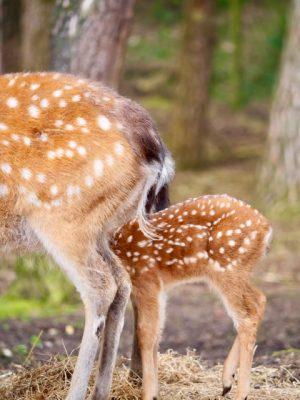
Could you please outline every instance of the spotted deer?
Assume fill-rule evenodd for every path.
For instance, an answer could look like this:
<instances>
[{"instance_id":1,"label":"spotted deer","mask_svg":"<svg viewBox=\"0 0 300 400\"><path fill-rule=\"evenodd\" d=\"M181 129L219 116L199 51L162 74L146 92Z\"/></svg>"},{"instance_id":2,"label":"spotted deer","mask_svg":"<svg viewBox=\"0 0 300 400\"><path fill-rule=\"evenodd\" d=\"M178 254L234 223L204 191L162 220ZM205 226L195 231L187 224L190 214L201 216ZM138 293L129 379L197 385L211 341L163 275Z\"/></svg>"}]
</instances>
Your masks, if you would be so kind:
<instances>
[{"instance_id":1,"label":"spotted deer","mask_svg":"<svg viewBox=\"0 0 300 400\"><path fill-rule=\"evenodd\" d=\"M85 397L88 381L101 337L102 343L99 361L99 370L92 399L101 400L108 398L125 307L130 294L130 278L108 245L111 233L129 219L136 216L143 232L151 234L145 218L145 210L157 210L167 204L167 185L173 174L172 160L149 116L141 107L100 84L59 73L21 73L0 76L0 250L4 253L16 251L25 252L44 250L51 255L79 291L85 307L85 326L79 354L67 400L81 400Z\"/></svg>"},{"instance_id":2,"label":"spotted deer","mask_svg":"<svg viewBox=\"0 0 300 400\"><path fill-rule=\"evenodd\" d=\"M176 285L190 281L200 280L209 284L223 301L229 315L232 319L237 332L237 336L225 362L223 373L223 396L231 389L234 375L239 364L238 386L236 400L246 400L249 391L250 373L257 330L264 313L265 296L249 282L249 275L253 268L265 253L272 232L269 223L259 212L243 202L226 195L212 195L189 200L154 214L151 218L151 222L158 236L155 240L146 237L139 228L136 220L128 223L116 232L113 246L130 275L132 284L132 300L135 318L135 332L131 368L133 373L143 377L143 400L153 400L158 398L157 368L157 352L161 327L163 323L164 315L166 292Z\"/></svg>"}]
</instances>

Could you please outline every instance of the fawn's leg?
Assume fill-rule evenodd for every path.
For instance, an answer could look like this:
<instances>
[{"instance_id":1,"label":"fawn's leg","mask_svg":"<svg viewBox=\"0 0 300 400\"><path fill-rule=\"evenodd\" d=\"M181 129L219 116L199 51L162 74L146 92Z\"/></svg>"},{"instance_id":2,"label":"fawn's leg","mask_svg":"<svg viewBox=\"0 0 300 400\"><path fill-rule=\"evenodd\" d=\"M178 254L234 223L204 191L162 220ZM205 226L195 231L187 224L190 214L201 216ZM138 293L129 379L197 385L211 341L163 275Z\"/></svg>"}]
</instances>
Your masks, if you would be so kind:
<instances>
[{"instance_id":1,"label":"fawn's leg","mask_svg":"<svg viewBox=\"0 0 300 400\"><path fill-rule=\"evenodd\" d=\"M137 314L137 340L141 353L143 381L143 394L142 396L143 400L154 400L158 399L157 363L157 357L153 355L157 348L160 332L160 306L161 308L159 291L151 287L148 291L147 294L145 290L142 297L136 298Z\"/></svg>"},{"instance_id":2,"label":"fawn's leg","mask_svg":"<svg viewBox=\"0 0 300 400\"><path fill-rule=\"evenodd\" d=\"M248 314L238 325L238 333L240 345L240 353L239 366L238 383L236 400L246 400L250 389L250 377L257 331L260 322L263 316L266 302L265 296L255 288L248 284L246 293L244 293L243 298L244 307L248 310Z\"/></svg>"},{"instance_id":3,"label":"fawn's leg","mask_svg":"<svg viewBox=\"0 0 300 400\"><path fill-rule=\"evenodd\" d=\"M222 273L222 275L214 275L213 284L223 301L228 313L233 319L236 328L238 333L238 337L235 341L225 363L223 377L223 386L225 377L226 381L223 391L224 395L230 390L232 382L232 377L237 361L239 365L238 386L235 400L245 400L249 392L250 384L250 377L253 358L253 351L258 327L264 312L265 299L264 295L255 288L248 282L248 278L242 275L227 273Z\"/></svg>"},{"instance_id":4,"label":"fawn's leg","mask_svg":"<svg viewBox=\"0 0 300 400\"><path fill-rule=\"evenodd\" d=\"M134 324L133 339L133 343L131 361L131 365L130 378L134 378L138 377L142 378L142 363L141 352L137 335L137 329L138 313L138 309L134 301L134 297L132 294L131 298L134 316Z\"/></svg>"},{"instance_id":5,"label":"fawn's leg","mask_svg":"<svg viewBox=\"0 0 300 400\"><path fill-rule=\"evenodd\" d=\"M132 296L132 303L134 315L134 325L133 340L133 344L131 362L131 370L128 376L133 379L137 377L143 378L142 363L142 358L140 346L137 333L138 312L138 308L134 301L134 296ZM153 348L153 358L156 376L156 381L158 381L157 370L158 372L158 357L159 339L159 335L156 340L155 344Z\"/></svg>"},{"instance_id":6,"label":"fawn's leg","mask_svg":"<svg viewBox=\"0 0 300 400\"><path fill-rule=\"evenodd\" d=\"M239 362L240 348L238 335L236 337L228 355L224 363L223 374L222 378L223 386L223 392L222 394L223 396L231 390L232 384Z\"/></svg>"},{"instance_id":7,"label":"fawn's leg","mask_svg":"<svg viewBox=\"0 0 300 400\"><path fill-rule=\"evenodd\" d=\"M158 336L155 343L153 350L153 359L154 365L155 379L159 387L158 374L158 353L159 347L160 337Z\"/></svg>"},{"instance_id":8,"label":"fawn's leg","mask_svg":"<svg viewBox=\"0 0 300 400\"><path fill-rule=\"evenodd\" d=\"M108 398L112 380L113 370L115 365L120 337L123 327L126 308L130 294L131 286L129 277L117 258L113 256L110 261L111 268L118 287L115 297L109 308L107 316L104 338L98 364L99 368L93 395L92 400L104 400Z\"/></svg>"}]
</instances>

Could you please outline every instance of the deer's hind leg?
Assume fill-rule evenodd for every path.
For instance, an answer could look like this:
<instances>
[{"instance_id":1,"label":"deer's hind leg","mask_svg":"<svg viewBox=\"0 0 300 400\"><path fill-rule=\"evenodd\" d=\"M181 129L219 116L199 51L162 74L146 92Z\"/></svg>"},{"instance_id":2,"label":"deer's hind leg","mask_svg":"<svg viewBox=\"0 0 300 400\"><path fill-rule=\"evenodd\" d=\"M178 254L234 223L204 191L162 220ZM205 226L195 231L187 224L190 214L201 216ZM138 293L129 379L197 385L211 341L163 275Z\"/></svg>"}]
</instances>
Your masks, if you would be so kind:
<instances>
[{"instance_id":1,"label":"deer's hind leg","mask_svg":"<svg viewBox=\"0 0 300 400\"><path fill-rule=\"evenodd\" d=\"M244 400L247 398L250 388L250 378L257 332L258 328L263 316L265 307L266 298L260 291L248 283L245 288L246 290L243 296L243 307L248 310L248 315L238 323L238 327L237 327L240 346L238 383L237 394L236 400Z\"/></svg>"},{"instance_id":2,"label":"deer's hind leg","mask_svg":"<svg viewBox=\"0 0 300 400\"><path fill-rule=\"evenodd\" d=\"M223 377L223 393L226 394L231 388L233 376L238 365L239 367L238 384L236 400L246 400L250 387L250 377L257 331L264 313L265 301L265 297L260 291L250 284L247 277L229 272L222 272L214 276L212 287L213 286L222 299L228 313L233 320L237 333L237 337L229 354L225 362Z\"/></svg>"},{"instance_id":3,"label":"deer's hind leg","mask_svg":"<svg viewBox=\"0 0 300 400\"><path fill-rule=\"evenodd\" d=\"M232 346L226 359L224 363L222 378L223 388L222 396L224 396L230 391L232 387L232 383L239 363L240 349L239 337L237 335Z\"/></svg>"},{"instance_id":4,"label":"deer's hind leg","mask_svg":"<svg viewBox=\"0 0 300 400\"><path fill-rule=\"evenodd\" d=\"M50 215L31 220L30 225L43 246L53 257L57 263L70 279L80 294L84 305L85 313L85 320L84 331L78 357L72 379L68 395L66 400L81 400L85 398L89 379L99 345L99 341L104 332L108 310L114 299L117 290L117 286L115 280L108 264L97 251L96 240L90 231L88 226L82 225L78 228L78 224L74 225L65 222L60 219L58 221L54 215Z\"/></svg>"},{"instance_id":5,"label":"deer's hind leg","mask_svg":"<svg viewBox=\"0 0 300 400\"><path fill-rule=\"evenodd\" d=\"M117 257L111 252L107 261L115 280L117 286L117 290L114 298L108 310L105 330L102 347L99 357L98 370L94 391L92 398L95 400L103 400L108 398L118 349L119 342L124 323L124 317L126 308L129 298L131 289L131 285L129 277ZM106 251L106 256L108 255Z\"/></svg>"}]
</instances>

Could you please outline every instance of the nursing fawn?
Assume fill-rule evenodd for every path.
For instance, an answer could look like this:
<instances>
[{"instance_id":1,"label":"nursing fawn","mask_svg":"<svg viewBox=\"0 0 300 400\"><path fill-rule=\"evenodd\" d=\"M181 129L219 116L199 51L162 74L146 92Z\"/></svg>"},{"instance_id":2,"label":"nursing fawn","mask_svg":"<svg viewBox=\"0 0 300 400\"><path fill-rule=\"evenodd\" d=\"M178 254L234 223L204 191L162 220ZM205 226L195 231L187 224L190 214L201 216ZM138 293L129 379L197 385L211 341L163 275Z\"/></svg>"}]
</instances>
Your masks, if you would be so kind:
<instances>
[{"instance_id":1,"label":"nursing fawn","mask_svg":"<svg viewBox=\"0 0 300 400\"><path fill-rule=\"evenodd\" d=\"M151 221L158 237L154 240L144 236L135 219L117 231L115 238L114 248L130 275L132 283L132 300L135 317L135 332L131 370L143 378L143 400L158 399L157 364L157 353L164 312L166 292L175 285L189 281L201 280L209 284L223 301L229 315L232 319L237 332L237 336L225 362L223 373L223 396L231 389L234 374L239 365L238 386L236 400L246 400L249 391L250 375L257 330L264 313L265 296L249 282L249 275L253 268L265 253L272 232L269 223L259 212L243 202L226 195L217 195L195 198L173 206L163 211L153 214Z\"/></svg>"},{"instance_id":2,"label":"nursing fawn","mask_svg":"<svg viewBox=\"0 0 300 400\"><path fill-rule=\"evenodd\" d=\"M144 221L145 207L150 211L166 204L166 186L172 176L172 161L151 120L143 109L100 84L57 73L6 74L0 77L0 252L45 250L52 256L74 284L81 295L85 308L85 327L79 354L67 400L82 400L85 396L89 377L97 351L100 337L103 336L98 375L92 399L102 400L108 397L125 308L130 292L130 278L108 245L111 232L136 215L142 230L147 233L147 225Z\"/></svg>"}]
</instances>

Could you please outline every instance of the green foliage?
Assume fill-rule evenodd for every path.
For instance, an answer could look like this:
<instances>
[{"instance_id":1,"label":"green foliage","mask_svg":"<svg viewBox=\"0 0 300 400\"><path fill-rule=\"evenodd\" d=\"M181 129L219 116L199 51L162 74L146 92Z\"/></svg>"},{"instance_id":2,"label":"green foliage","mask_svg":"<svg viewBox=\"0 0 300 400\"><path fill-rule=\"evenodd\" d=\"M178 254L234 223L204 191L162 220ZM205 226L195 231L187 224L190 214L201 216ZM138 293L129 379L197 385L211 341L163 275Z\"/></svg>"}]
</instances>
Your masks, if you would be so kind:
<instances>
[{"instance_id":1,"label":"green foliage","mask_svg":"<svg viewBox=\"0 0 300 400\"><path fill-rule=\"evenodd\" d=\"M37 256L24 257L20 257L16 260L15 267L15 271L18 278L13 284L10 291L10 298L18 298L37 299L43 302L47 302L55 305L60 304L63 302L74 302L75 299L74 290L70 283L65 278L56 266L44 256L36 255Z\"/></svg>"},{"instance_id":2,"label":"green foliage","mask_svg":"<svg viewBox=\"0 0 300 400\"><path fill-rule=\"evenodd\" d=\"M280 58L285 36L287 17L289 2L283 2L279 0L275 0L271 2L263 0L260 4L246 1L243 10L243 33L242 42L243 50L241 55L243 73L242 77L241 96L241 105L253 102L269 99L272 94L277 77ZM230 78L230 72L232 67L233 57L233 44L230 38L230 31L228 27L228 15L225 8L220 14L220 21L218 25L218 43L216 49L214 58L212 91L213 97L219 101L226 103L230 103L233 88Z\"/></svg>"},{"instance_id":3,"label":"green foliage","mask_svg":"<svg viewBox=\"0 0 300 400\"><path fill-rule=\"evenodd\" d=\"M33 346L35 348L43 348L43 345L40 335L32 335L30 338L30 342L31 346Z\"/></svg>"},{"instance_id":4,"label":"green foliage","mask_svg":"<svg viewBox=\"0 0 300 400\"><path fill-rule=\"evenodd\" d=\"M13 352L15 353L21 357L21 359L23 359L27 356L28 352L28 349L26 345L24 344L19 344L15 346L14 345Z\"/></svg>"},{"instance_id":5,"label":"green foliage","mask_svg":"<svg viewBox=\"0 0 300 400\"><path fill-rule=\"evenodd\" d=\"M233 93L239 85L241 92L238 97L238 105L243 106L251 102L269 101L277 78L280 58L285 36L289 6L290 1L274 0L264 0L260 1L246 0L239 0L243 6L242 19L242 31L239 45L241 49L240 75L238 85L232 77L233 62L237 63L233 55L234 43L232 43L232 34L230 22L230 8L231 0L218 0L216 18L216 43L214 55L211 93L213 100L228 105L232 104ZM127 69L126 78L134 85L139 71L151 80L149 69L165 65L166 77L165 84L154 88L157 98L160 91L165 90L166 86L170 88L169 94L173 99L177 83L177 79L168 79L171 69L176 70L178 66L178 56L181 43L181 26L183 5L183 1L171 0L167 1L158 0L151 2L141 2L137 10L136 27L130 40L127 58Z\"/></svg>"},{"instance_id":6,"label":"green foliage","mask_svg":"<svg viewBox=\"0 0 300 400\"><path fill-rule=\"evenodd\" d=\"M174 58L177 49L170 45L170 43L174 42L176 33L172 27L163 26L155 31L150 31L146 37L138 35L132 36L129 40L129 50L131 59L129 63L138 62L149 63L153 64L157 61L169 61Z\"/></svg>"},{"instance_id":7,"label":"green foliage","mask_svg":"<svg viewBox=\"0 0 300 400\"><path fill-rule=\"evenodd\" d=\"M62 273L53 263L43 256L36 255L29 257L21 257L17 258L13 266L16 274L16 278L9 290L0 300L0 319L6 319L8 316L13 317L25 318L35 315L51 315L56 313L63 308L70 311L78 304L78 296L73 287L67 280Z\"/></svg>"},{"instance_id":8,"label":"green foliage","mask_svg":"<svg viewBox=\"0 0 300 400\"><path fill-rule=\"evenodd\" d=\"M177 22L181 19L181 10L182 0L156 0L149 2L139 2L138 7L138 13L141 12L147 17L145 18L155 23L159 23L165 25L169 25L173 24Z\"/></svg>"}]
</instances>

